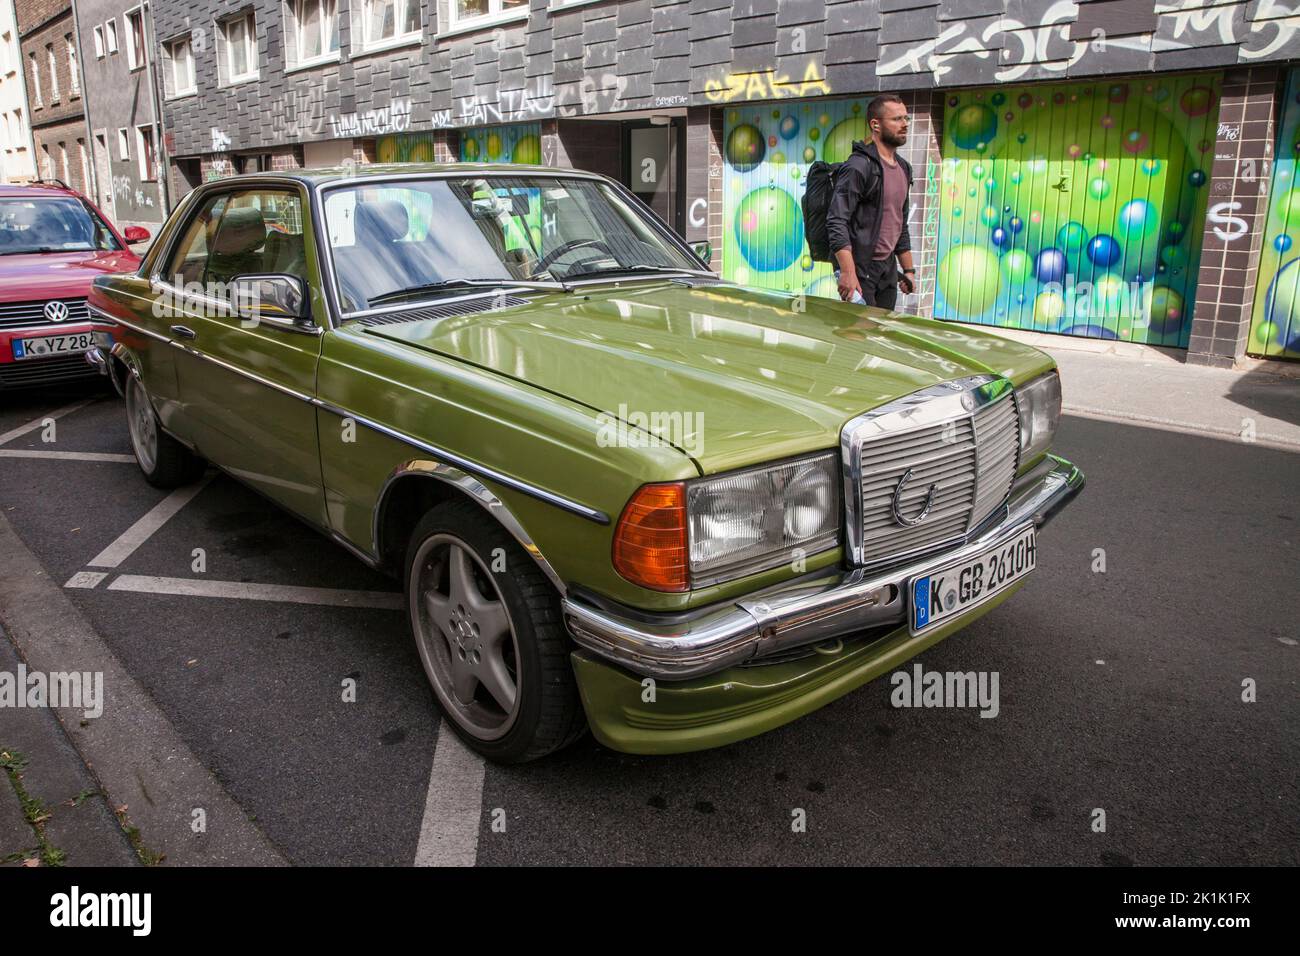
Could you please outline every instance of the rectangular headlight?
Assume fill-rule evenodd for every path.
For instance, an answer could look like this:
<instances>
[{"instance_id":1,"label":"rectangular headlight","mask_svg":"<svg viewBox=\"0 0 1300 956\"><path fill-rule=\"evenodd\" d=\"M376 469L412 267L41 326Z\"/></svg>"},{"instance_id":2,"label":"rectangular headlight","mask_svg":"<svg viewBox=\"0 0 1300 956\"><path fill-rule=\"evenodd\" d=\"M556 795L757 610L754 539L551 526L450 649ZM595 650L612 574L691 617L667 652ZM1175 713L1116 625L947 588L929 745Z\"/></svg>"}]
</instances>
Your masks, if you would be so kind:
<instances>
[{"instance_id":1,"label":"rectangular headlight","mask_svg":"<svg viewBox=\"0 0 1300 956\"><path fill-rule=\"evenodd\" d=\"M701 587L781 565L802 554L806 556L834 547L838 539L840 512L838 496L839 458L837 453L828 453L690 482L687 487L687 510L689 526L689 563L692 587Z\"/></svg>"},{"instance_id":2,"label":"rectangular headlight","mask_svg":"<svg viewBox=\"0 0 1300 956\"><path fill-rule=\"evenodd\" d=\"M1016 390L1020 413L1020 460L1022 464L1029 462L1049 449L1058 426L1061 414L1062 397L1059 374L1054 370L1035 379Z\"/></svg>"}]
</instances>

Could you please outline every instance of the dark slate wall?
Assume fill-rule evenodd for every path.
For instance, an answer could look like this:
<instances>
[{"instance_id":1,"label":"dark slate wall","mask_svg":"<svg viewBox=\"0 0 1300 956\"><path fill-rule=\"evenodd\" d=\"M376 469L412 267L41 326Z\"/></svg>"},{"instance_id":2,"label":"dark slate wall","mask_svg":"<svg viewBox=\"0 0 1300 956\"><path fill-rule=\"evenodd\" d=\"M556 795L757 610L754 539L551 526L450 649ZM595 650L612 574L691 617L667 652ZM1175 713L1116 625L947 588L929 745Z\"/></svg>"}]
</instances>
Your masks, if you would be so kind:
<instances>
[{"instance_id":1,"label":"dark slate wall","mask_svg":"<svg viewBox=\"0 0 1300 956\"><path fill-rule=\"evenodd\" d=\"M448 0L423 0L423 43L383 54L354 55L350 41L353 0L340 0L342 63L285 75L283 71L280 0L255 0L263 68L258 82L219 90L212 37L214 20L239 8L228 0L154 0L153 9L160 41L196 29L207 40L196 56L200 95L165 106L176 156L335 138L671 107L720 105L751 100L857 94L887 89L920 89L1278 62L1300 57L1300 24L1278 0L957 0L616 0L551 7L551 0L532 0L526 19L465 34L438 37Z\"/></svg>"}]
</instances>

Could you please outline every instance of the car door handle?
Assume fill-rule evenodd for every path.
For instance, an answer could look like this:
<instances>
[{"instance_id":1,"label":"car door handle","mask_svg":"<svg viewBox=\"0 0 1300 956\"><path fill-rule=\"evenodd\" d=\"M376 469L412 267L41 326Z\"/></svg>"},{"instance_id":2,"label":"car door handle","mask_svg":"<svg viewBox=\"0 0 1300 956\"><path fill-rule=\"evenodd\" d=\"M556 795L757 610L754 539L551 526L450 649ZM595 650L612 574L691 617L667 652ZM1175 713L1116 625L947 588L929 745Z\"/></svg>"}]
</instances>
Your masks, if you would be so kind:
<instances>
[{"instance_id":1,"label":"car door handle","mask_svg":"<svg viewBox=\"0 0 1300 956\"><path fill-rule=\"evenodd\" d=\"M197 334L194 330L182 325L172 325L170 328L173 333L180 337L192 340L196 338Z\"/></svg>"}]
</instances>

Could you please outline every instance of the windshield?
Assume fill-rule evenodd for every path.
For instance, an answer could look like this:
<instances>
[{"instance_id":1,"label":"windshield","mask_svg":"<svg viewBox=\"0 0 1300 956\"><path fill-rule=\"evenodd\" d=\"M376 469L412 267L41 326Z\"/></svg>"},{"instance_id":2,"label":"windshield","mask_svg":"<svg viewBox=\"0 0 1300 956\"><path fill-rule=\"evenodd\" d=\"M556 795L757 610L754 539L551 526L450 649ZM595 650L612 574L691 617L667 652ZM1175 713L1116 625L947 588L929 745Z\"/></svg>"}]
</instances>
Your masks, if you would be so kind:
<instances>
[{"instance_id":1,"label":"windshield","mask_svg":"<svg viewBox=\"0 0 1300 956\"><path fill-rule=\"evenodd\" d=\"M49 252L92 251L113 251L121 248L108 226L78 199L66 197L0 199L0 255Z\"/></svg>"},{"instance_id":2,"label":"windshield","mask_svg":"<svg viewBox=\"0 0 1300 956\"><path fill-rule=\"evenodd\" d=\"M605 183L580 179L478 176L350 185L329 191L323 206L343 312L353 312L433 292L441 284L465 286L475 282L561 282L581 277L661 271L700 271L700 264L659 234L652 222Z\"/></svg>"}]
</instances>

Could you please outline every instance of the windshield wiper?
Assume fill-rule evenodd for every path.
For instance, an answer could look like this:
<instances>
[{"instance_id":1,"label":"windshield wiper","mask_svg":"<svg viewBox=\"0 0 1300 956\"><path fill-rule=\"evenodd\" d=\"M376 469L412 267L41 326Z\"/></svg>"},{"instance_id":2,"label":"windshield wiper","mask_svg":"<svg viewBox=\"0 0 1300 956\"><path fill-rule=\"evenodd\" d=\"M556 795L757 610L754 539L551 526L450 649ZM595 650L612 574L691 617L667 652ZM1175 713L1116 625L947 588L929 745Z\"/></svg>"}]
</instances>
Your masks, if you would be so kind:
<instances>
[{"instance_id":1,"label":"windshield wiper","mask_svg":"<svg viewBox=\"0 0 1300 956\"><path fill-rule=\"evenodd\" d=\"M625 266L609 269L595 269L566 273L564 277L566 282L577 278L626 274L646 273L659 274L684 274L699 275L706 274L697 269L652 265L639 265L635 266Z\"/></svg>"},{"instance_id":2,"label":"windshield wiper","mask_svg":"<svg viewBox=\"0 0 1300 956\"><path fill-rule=\"evenodd\" d=\"M0 251L0 255L37 254L48 253L58 251L63 251L50 246L44 246L42 247ZM75 252L80 250L71 250Z\"/></svg>"},{"instance_id":3,"label":"windshield wiper","mask_svg":"<svg viewBox=\"0 0 1300 956\"><path fill-rule=\"evenodd\" d=\"M388 292L372 297L368 301L371 306L403 298L407 298L423 294L461 288L524 288L546 290L553 290L561 287L559 283L548 283L509 279L481 279L457 278L413 286Z\"/></svg>"}]
</instances>

